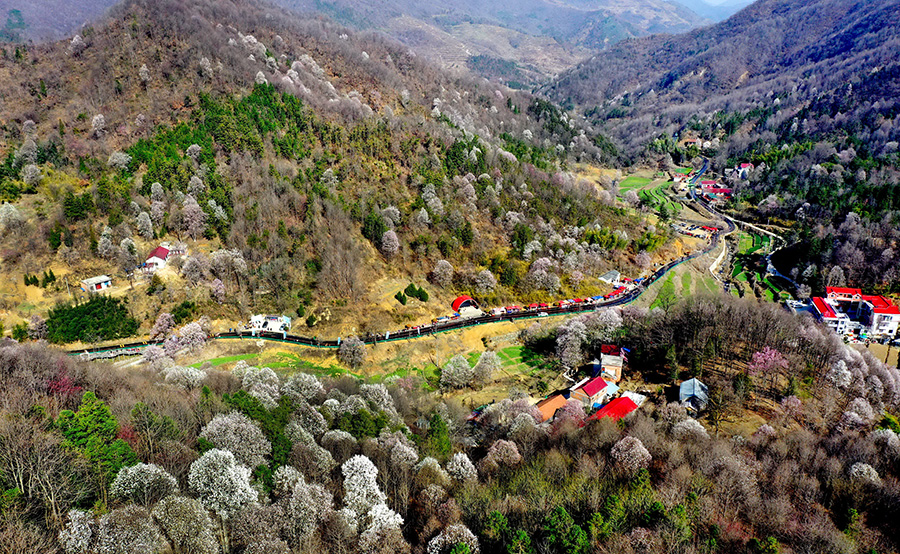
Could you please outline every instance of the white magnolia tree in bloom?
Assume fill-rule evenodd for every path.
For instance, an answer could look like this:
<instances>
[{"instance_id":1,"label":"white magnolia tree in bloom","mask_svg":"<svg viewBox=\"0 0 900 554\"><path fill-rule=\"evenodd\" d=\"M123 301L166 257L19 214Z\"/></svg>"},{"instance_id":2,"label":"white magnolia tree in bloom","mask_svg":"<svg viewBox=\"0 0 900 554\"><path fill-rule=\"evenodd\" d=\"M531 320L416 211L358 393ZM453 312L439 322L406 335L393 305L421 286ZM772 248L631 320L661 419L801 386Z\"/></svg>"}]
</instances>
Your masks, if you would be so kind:
<instances>
[{"instance_id":1,"label":"white magnolia tree in bloom","mask_svg":"<svg viewBox=\"0 0 900 554\"><path fill-rule=\"evenodd\" d=\"M439 286L446 287L452 284L454 269L450 262L442 259L437 262L431 274L432 281Z\"/></svg>"},{"instance_id":2,"label":"white magnolia tree in bloom","mask_svg":"<svg viewBox=\"0 0 900 554\"><path fill-rule=\"evenodd\" d=\"M344 502L345 506L354 512L359 519L365 516L374 505L386 503L386 495L380 490L376 481L378 470L368 457L361 455L357 455L344 462L341 469L344 477L344 487L345 493Z\"/></svg>"},{"instance_id":3,"label":"white magnolia tree in bloom","mask_svg":"<svg viewBox=\"0 0 900 554\"><path fill-rule=\"evenodd\" d=\"M308 402L312 401L325 393L325 390L320 381L314 375L303 373L296 373L287 380L283 387L283 392L296 402Z\"/></svg>"},{"instance_id":4,"label":"white magnolia tree in bloom","mask_svg":"<svg viewBox=\"0 0 900 554\"><path fill-rule=\"evenodd\" d=\"M166 382L178 387L188 390L199 388L207 376L207 372L202 369L186 366L171 366L161 370Z\"/></svg>"},{"instance_id":5,"label":"white magnolia tree in bloom","mask_svg":"<svg viewBox=\"0 0 900 554\"><path fill-rule=\"evenodd\" d=\"M463 355L455 355L447 364L443 369L441 373L440 382L441 387L445 389L458 389L466 387L470 384L475 375L475 371L469 364L468 360Z\"/></svg>"},{"instance_id":6,"label":"white magnolia tree in bloom","mask_svg":"<svg viewBox=\"0 0 900 554\"><path fill-rule=\"evenodd\" d=\"M366 518L368 522L366 529L361 534L359 542L360 549L363 554L370 554L382 551L382 545L389 544L396 544L396 540L403 541L401 529L403 518L382 502L373 506L369 511Z\"/></svg>"},{"instance_id":7,"label":"white magnolia tree in bloom","mask_svg":"<svg viewBox=\"0 0 900 554\"><path fill-rule=\"evenodd\" d=\"M290 531L294 542L302 542L308 539L333 510L333 496L329 491L319 484L307 484L302 475L297 472L287 506L287 513L290 523Z\"/></svg>"},{"instance_id":8,"label":"white magnolia tree in bloom","mask_svg":"<svg viewBox=\"0 0 900 554\"><path fill-rule=\"evenodd\" d=\"M480 551L479 541L472 531L462 524L456 523L448 526L428 543L426 550L427 554L447 554L457 545L461 543L467 546L471 554L478 554Z\"/></svg>"},{"instance_id":9,"label":"white magnolia tree in bloom","mask_svg":"<svg viewBox=\"0 0 900 554\"><path fill-rule=\"evenodd\" d=\"M641 469L647 467L652 458L649 452L640 440L635 437L627 436L615 443L611 451L612 457L621 471L627 475L632 475Z\"/></svg>"},{"instance_id":10,"label":"white magnolia tree in bloom","mask_svg":"<svg viewBox=\"0 0 900 554\"><path fill-rule=\"evenodd\" d=\"M342 341L341 345L338 350L338 359L346 365L352 368L358 368L365 362L366 353L364 344L357 336L352 336L347 339Z\"/></svg>"},{"instance_id":11,"label":"white magnolia tree in bloom","mask_svg":"<svg viewBox=\"0 0 900 554\"><path fill-rule=\"evenodd\" d=\"M145 508L132 504L115 510L100 517L97 529L97 540L95 551L99 554L156 554L164 549L166 542L149 513Z\"/></svg>"},{"instance_id":12,"label":"white magnolia tree in bloom","mask_svg":"<svg viewBox=\"0 0 900 554\"><path fill-rule=\"evenodd\" d=\"M497 281L493 274L488 269L484 269L475 276L475 285L476 291L482 294L492 293L497 284Z\"/></svg>"},{"instance_id":13,"label":"white magnolia tree in bloom","mask_svg":"<svg viewBox=\"0 0 900 554\"><path fill-rule=\"evenodd\" d=\"M474 378L480 383L484 384L488 383L492 380L493 374L501 368L502 364L501 360L497 353L492 351L485 351L480 356L474 368Z\"/></svg>"},{"instance_id":14,"label":"white magnolia tree in bloom","mask_svg":"<svg viewBox=\"0 0 900 554\"><path fill-rule=\"evenodd\" d=\"M249 417L235 411L230 413L217 415L201 430L200 437L210 442L217 447L228 451L233 454L237 462L252 468L265 463L265 459L271 454L271 444L257 425Z\"/></svg>"},{"instance_id":15,"label":"white magnolia tree in bloom","mask_svg":"<svg viewBox=\"0 0 900 554\"><path fill-rule=\"evenodd\" d=\"M137 504L146 506L158 501L173 493L178 491L177 480L170 474L155 464L139 463L133 466L122 468L111 485L110 492L114 497L125 498Z\"/></svg>"},{"instance_id":16,"label":"white magnolia tree in bloom","mask_svg":"<svg viewBox=\"0 0 900 554\"><path fill-rule=\"evenodd\" d=\"M267 409L271 409L276 406L281 395L281 385L280 380L277 375L271 368L265 367L260 368L249 365L242 361L237 364L232 373L236 377L241 380L242 386L249 394L260 401Z\"/></svg>"},{"instance_id":17,"label":"white magnolia tree in bloom","mask_svg":"<svg viewBox=\"0 0 900 554\"><path fill-rule=\"evenodd\" d=\"M195 492L203 504L223 519L227 519L245 507L256 502L259 494L250 484L251 470L239 464L231 452L219 449L211 449L200 458L191 464L188 479L189 488Z\"/></svg>"},{"instance_id":18,"label":"white magnolia tree in bloom","mask_svg":"<svg viewBox=\"0 0 900 554\"><path fill-rule=\"evenodd\" d=\"M175 553L206 554L217 554L221 551L215 537L213 523L206 508L197 500L192 498L172 495L165 498L154 507L152 514L170 542Z\"/></svg>"},{"instance_id":19,"label":"white magnolia tree in bloom","mask_svg":"<svg viewBox=\"0 0 900 554\"><path fill-rule=\"evenodd\" d=\"M452 456L446 465L446 470L450 477L461 483L468 483L477 481L477 471L469 456L462 452L458 452Z\"/></svg>"},{"instance_id":20,"label":"white magnolia tree in bloom","mask_svg":"<svg viewBox=\"0 0 900 554\"><path fill-rule=\"evenodd\" d=\"M108 162L108 166L115 169L120 170L126 169L131 162L133 158L128 154L121 151L116 151L109 155Z\"/></svg>"},{"instance_id":21,"label":"white magnolia tree in bloom","mask_svg":"<svg viewBox=\"0 0 900 554\"><path fill-rule=\"evenodd\" d=\"M107 132L105 116L102 114L97 114L92 118L91 129L92 136L98 138L106 134Z\"/></svg>"},{"instance_id":22,"label":"white magnolia tree in bloom","mask_svg":"<svg viewBox=\"0 0 900 554\"><path fill-rule=\"evenodd\" d=\"M381 251L385 257L390 258L398 253L400 246L399 240L397 234L393 229L388 229L383 235L381 239Z\"/></svg>"}]
</instances>

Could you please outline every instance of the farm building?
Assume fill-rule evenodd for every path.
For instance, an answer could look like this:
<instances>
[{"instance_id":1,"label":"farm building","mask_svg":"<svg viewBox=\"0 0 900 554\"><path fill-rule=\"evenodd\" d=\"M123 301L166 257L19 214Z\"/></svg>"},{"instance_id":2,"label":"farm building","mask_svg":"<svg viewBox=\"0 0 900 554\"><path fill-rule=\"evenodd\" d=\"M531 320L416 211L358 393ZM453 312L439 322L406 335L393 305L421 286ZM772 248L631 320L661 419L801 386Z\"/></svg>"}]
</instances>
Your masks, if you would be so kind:
<instances>
[{"instance_id":1,"label":"farm building","mask_svg":"<svg viewBox=\"0 0 900 554\"><path fill-rule=\"evenodd\" d=\"M112 284L109 276L105 275L101 275L81 280L81 287L83 291L93 293L99 292L110 288Z\"/></svg>"},{"instance_id":2,"label":"farm building","mask_svg":"<svg viewBox=\"0 0 900 554\"><path fill-rule=\"evenodd\" d=\"M541 414L543 423L551 419L555 416L557 410L564 406L568 400L561 394L557 394L540 401L536 406Z\"/></svg>"},{"instance_id":3,"label":"farm building","mask_svg":"<svg viewBox=\"0 0 900 554\"><path fill-rule=\"evenodd\" d=\"M679 391L679 399L682 406L695 413L698 413L705 409L709 401L708 392L708 387L698 379L694 378L681 383Z\"/></svg>"}]
</instances>

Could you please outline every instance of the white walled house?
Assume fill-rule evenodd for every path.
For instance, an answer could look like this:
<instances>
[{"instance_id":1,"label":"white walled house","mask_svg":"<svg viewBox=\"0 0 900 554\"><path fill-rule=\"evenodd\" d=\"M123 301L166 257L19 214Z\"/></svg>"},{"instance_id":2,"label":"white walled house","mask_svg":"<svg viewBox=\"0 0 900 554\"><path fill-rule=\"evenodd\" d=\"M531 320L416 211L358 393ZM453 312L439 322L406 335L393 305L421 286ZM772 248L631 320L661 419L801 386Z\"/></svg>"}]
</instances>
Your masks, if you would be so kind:
<instances>
[{"instance_id":1,"label":"white walled house","mask_svg":"<svg viewBox=\"0 0 900 554\"><path fill-rule=\"evenodd\" d=\"M81 289L86 292L93 293L100 292L109 288L112 286L110 277L106 275L101 275L81 280Z\"/></svg>"},{"instance_id":2,"label":"white walled house","mask_svg":"<svg viewBox=\"0 0 900 554\"><path fill-rule=\"evenodd\" d=\"M165 267L170 256L170 250L162 246L159 246L151 252L145 262L145 271L152 272Z\"/></svg>"}]
</instances>

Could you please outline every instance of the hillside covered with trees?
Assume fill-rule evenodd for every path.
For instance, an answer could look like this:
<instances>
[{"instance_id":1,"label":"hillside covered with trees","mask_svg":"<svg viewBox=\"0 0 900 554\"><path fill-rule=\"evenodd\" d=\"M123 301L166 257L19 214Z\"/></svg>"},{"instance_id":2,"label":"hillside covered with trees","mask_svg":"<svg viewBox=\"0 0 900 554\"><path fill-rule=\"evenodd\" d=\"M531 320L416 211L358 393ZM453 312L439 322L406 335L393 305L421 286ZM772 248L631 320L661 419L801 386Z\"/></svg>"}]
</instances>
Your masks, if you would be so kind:
<instances>
[{"instance_id":1,"label":"hillside covered with trees","mask_svg":"<svg viewBox=\"0 0 900 554\"><path fill-rule=\"evenodd\" d=\"M681 35L652 37L622 43L607 54L584 62L542 89L543 93L569 107L577 106L594 128L610 135L633 162L671 159L676 163L710 157L713 169L721 174L741 163L755 164L747 179L732 178L728 185L735 190L734 210L744 218L777 225L788 237L801 239L800 256L783 267L810 285L820 284L832 269L839 266L849 281L861 286L895 291L900 286L893 259L897 239L898 147L897 97L900 92L900 70L895 53L900 31L900 6L897 2L760 0L722 23ZM685 147L684 138L700 138L704 148Z\"/></svg>"},{"instance_id":2,"label":"hillside covered with trees","mask_svg":"<svg viewBox=\"0 0 900 554\"><path fill-rule=\"evenodd\" d=\"M371 302L386 277L433 284L446 295L466 290L491 303L602 289L596 277L613 267L636 267L639 252L660 247L670 237L614 201L612 179L587 180L572 172L577 163L611 163L618 155L611 143L600 134L588 134L554 105L483 81L447 75L393 42L310 19L299 19L275 7L238 2L148 4L137 0L117 7L110 19L61 44L6 48L3 80L3 164L0 168L3 271L39 274L49 258L81 272L112 273L133 284L135 268L160 241L186 242L190 255L178 262L179 282L154 284L147 292L159 301L141 302L139 318L149 326L163 305L188 300L204 303L211 313L242 320L249 310L281 310L315 323L327 307L332 325ZM379 309L372 307L372 325L393 325Z\"/></svg>"},{"instance_id":3,"label":"hillside covered with trees","mask_svg":"<svg viewBox=\"0 0 900 554\"><path fill-rule=\"evenodd\" d=\"M416 375L371 382L298 373L282 376L271 369L238 363L233 371L154 364L124 371L99 363L79 362L37 344L0 343L0 499L0 550L7 552L123 553L396 552L458 553L721 552L889 552L897 549L898 465L898 371L841 343L828 329L774 307L738 300L698 300L662 310L610 309L544 327L537 323L522 336L532 351L578 365L610 342L631 348L631 364L651 386L672 372L701 377L711 385L703 425L661 394L622 421L586 419L581 400L571 400L546 424L524 390L475 411L454 401L454 390L483 386L499 376L495 352L482 353L474 367L460 355L443 368L437 393ZM742 422L750 409L767 415L752 426Z\"/></svg>"}]
</instances>

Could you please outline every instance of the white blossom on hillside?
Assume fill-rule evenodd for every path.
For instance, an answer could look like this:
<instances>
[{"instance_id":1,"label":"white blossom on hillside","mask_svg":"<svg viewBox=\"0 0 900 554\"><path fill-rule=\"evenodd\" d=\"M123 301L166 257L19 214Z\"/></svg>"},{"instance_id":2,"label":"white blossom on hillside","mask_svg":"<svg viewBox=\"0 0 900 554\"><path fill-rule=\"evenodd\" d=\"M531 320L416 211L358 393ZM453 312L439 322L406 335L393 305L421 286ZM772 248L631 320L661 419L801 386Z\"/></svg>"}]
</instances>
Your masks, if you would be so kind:
<instances>
[{"instance_id":1,"label":"white blossom on hillside","mask_svg":"<svg viewBox=\"0 0 900 554\"><path fill-rule=\"evenodd\" d=\"M155 554L165 549L166 542L149 513L145 508L135 505L128 505L101 516L97 528L97 538L96 551L100 554Z\"/></svg>"},{"instance_id":2,"label":"white blossom on hillside","mask_svg":"<svg viewBox=\"0 0 900 554\"><path fill-rule=\"evenodd\" d=\"M76 34L69 43L68 50L69 53L74 56L77 56L83 52L86 47L86 44L80 34Z\"/></svg>"},{"instance_id":3,"label":"white blossom on hillside","mask_svg":"<svg viewBox=\"0 0 900 554\"><path fill-rule=\"evenodd\" d=\"M480 355L478 360L474 367L474 379L481 384L489 383L492 379L495 372L501 369L502 365L500 357L494 351L485 351Z\"/></svg>"},{"instance_id":4,"label":"white blossom on hillside","mask_svg":"<svg viewBox=\"0 0 900 554\"><path fill-rule=\"evenodd\" d=\"M635 437L627 436L615 443L611 451L611 456L621 471L627 475L632 475L641 469L647 467L652 458L649 452L640 440Z\"/></svg>"},{"instance_id":5,"label":"white blossom on hillside","mask_svg":"<svg viewBox=\"0 0 900 554\"><path fill-rule=\"evenodd\" d=\"M200 458L191 464L188 479L189 486L207 508L215 512L225 519L238 512L244 507L257 501L258 494L250 483L250 469L237 463L233 454L227 450L213 449L208 451Z\"/></svg>"},{"instance_id":6,"label":"white blossom on hillside","mask_svg":"<svg viewBox=\"0 0 900 554\"><path fill-rule=\"evenodd\" d=\"M480 551L480 546L477 537L464 524L456 523L448 526L429 542L426 550L427 554L449 554L454 547L461 543L466 545L470 554L478 554Z\"/></svg>"},{"instance_id":7,"label":"white blossom on hillside","mask_svg":"<svg viewBox=\"0 0 900 554\"><path fill-rule=\"evenodd\" d=\"M364 363L366 356L366 352L364 344L356 335L343 340L339 348L337 356L340 362L354 369L359 367Z\"/></svg>"},{"instance_id":8,"label":"white blossom on hillside","mask_svg":"<svg viewBox=\"0 0 900 554\"><path fill-rule=\"evenodd\" d=\"M458 452L451 457L446 466L446 470L450 477L459 482L464 483L473 482L477 480L477 471L474 465L468 456L462 452Z\"/></svg>"},{"instance_id":9,"label":"white blossom on hillside","mask_svg":"<svg viewBox=\"0 0 900 554\"><path fill-rule=\"evenodd\" d=\"M155 464L147 464L139 463L133 466L122 468L118 473L110 488L110 493L115 497L124 498L141 505L146 506L152 504L173 493L178 491L177 481L173 476Z\"/></svg>"},{"instance_id":10,"label":"white blossom on hillside","mask_svg":"<svg viewBox=\"0 0 900 554\"><path fill-rule=\"evenodd\" d=\"M92 118L91 129L91 133L93 137L98 138L106 134L107 132L105 116L102 114L97 114Z\"/></svg>"},{"instance_id":11,"label":"white blossom on hillside","mask_svg":"<svg viewBox=\"0 0 900 554\"><path fill-rule=\"evenodd\" d=\"M232 372L235 377L241 380L242 388L252 396L260 401L267 409L271 409L276 406L281 395L281 387L280 380L277 375L271 368L265 367L261 368L250 366L245 362L241 361L235 367Z\"/></svg>"},{"instance_id":12,"label":"white blossom on hillside","mask_svg":"<svg viewBox=\"0 0 900 554\"><path fill-rule=\"evenodd\" d=\"M142 211L138 214L136 224L138 233L145 239L151 239L153 236L153 226L149 213Z\"/></svg>"},{"instance_id":13,"label":"white blossom on hillside","mask_svg":"<svg viewBox=\"0 0 900 554\"><path fill-rule=\"evenodd\" d=\"M345 462L342 466L342 472L344 479L343 485L345 492L344 502L346 507L350 509L359 517L365 516L374 505L386 502L386 496L379 488L376 480L378 471L369 458L357 454Z\"/></svg>"},{"instance_id":14,"label":"white blossom on hillside","mask_svg":"<svg viewBox=\"0 0 900 554\"><path fill-rule=\"evenodd\" d=\"M173 495L165 498L156 505L152 512L153 518L157 521L176 552L195 554L219 554L219 548L214 533L213 523L206 508L196 499Z\"/></svg>"},{"instance_id":15,"label":"white blossom on hillside","mask_svg":"<svg viewBox=\"0 0 900 554\"><path fill-rule=\"evenodd\" d=\"M287 380L283 387L283 392L296 402L310 402L324 394L325 390L318 378L313 375L305 373L296 373Z\"/></svg>"},{"instance_id":16,"label":"white blossom on hillside","mask_svg":"<svg viewBox=\"0 0 900 554\"><path fill-rule=\"evenodd\" d=\"M432 282L442 287L446 287L452 284L454 271L453 266L446 260L441 259L437 262L432 272L431 277Z\"/></svg>"},{"instance_id":17,"label":"white blossom on hillside","mask_svg":"<svg viewBox=\"0 0 900 554\"><path fill-rule=\"evenodd\" d=\"M483 294L488 294L494 291L497 284L497 280L494 276L488 269L484 269L475 276L475 288L478 293Z\"/></svg>"},{"instance_id":18,"label":"white blossom on hillside","mask_svg":"<svg viewBox=\"0 0 900 554\"><path fill-rule=\"evenodd\" d=\"M266 459L271 453L272 448L270 443L257 425L246 416L237 411L226 414L220 414L214 417L202 430L199 436L221 449L231 452L239 463L249 467L254 468L265 463Z\"/></svg>"},{"instance_id":19,"label":"white blossom on hillside","mask_svg":"<svg viewBox=\"0 0 900 554\"><path fill-rule=\"evenodd\" d=\"M881 479L876 470L871 465L861 462L857 462L850 468L849 473L851 480L855 483L859 483L871 485L881 485Z\"/></svg>"},{"instance_id":20,"label":"white blossom on hillside","mask_svg":"<svg viewBox=\"0 0 900 554\"><path fill-rule=\"evenodd\" d=\"M109 155L107 164L111 168L122 170L126 169L131 162L132 158L129 154L120 151L116 151Z\"/></svg>"},{"instance_id":21,"label":"white blossom on hillside","mask_svg":"<svg viewBox=\"0 0 900 554\"><path fill-rule=\"evenodd\" d=\"M66 554L81 554L88 551L90 547L94 533L92 526L93 520L89 513L85 511L72 509L67 515L68 522L66 524L58 534L58 540Z\"/></svg>"},{"instance_id":22,"label":"white blossom on hillside","mask_svg":"<svg viewBox=\"0 0 900 554\"><path fill-rule=\"evenodd\" d=\"M290 524L290 532L298 543L308 539L316 529L325 519L333 509L333 496L329 491L319 484L309 484L301 477L295 482L287 508Z\"/></svg>"},{"instance_id":23,"label":"white blossom on hillside","mask_svg":"<svg viewBox=\"0 0 900 554\"><path fill-rule=\"evenodd\" d=\"M440 384L443 389L458 389L468 387L475 375L475 371L463 355L455 355L441 371Z\"/></svg>"},{"instance_id":24,"label":"white blossom on hillside","mask_svg":"<svg viewBox=\"0 0 900 554\"><path fill-rule=\"evenodd\" d=\"M390 258L398 253L400 246L399 240L397 234L393 229L389 229L381 236L381 251L386 258Z\"/></svg>"},{"instance_id":25,"label":"white blossom on hillside","mask_svg":"<svg viewBox=\"0 0 900 554\"><path fill-rule=\"evenodd\" d=\"M0 229L8 232L18 228L24 224L25 220L20 211L17 207L5 201L0 208Z\"/></svg>"},{"instance_id":26,"label":"white blossom on hillside","mask_svg":"<svg viewBox=\"0 0 900 554\"><path fill-rule=\"evenodd\" d=\"M363 554L370 554L384 551L384 545L398 539L402 540L401 527L404 519L382 502L373 506L367 514L368 525L365 530L361 533L359 542L360 550Z\"/></svg>"},{"instance_id":27,"label":"white blossom on hillside","mask_svg":"<svg viewBox=\"0 0 900 554\"><path fill-rule=\"evenodd\" d=\"M258 85L263 85L268 84L268 83L267 79L262 71L259 71L256 75L255 79L255 83Z\"/></svg>"},{"instance_id":28,"label":"white blossom on hillside","mask_svg":"<svg viewBox=\"0 0 900 554\"><path fill-rule=\"evenodd\" d=\"M178 387L188 390L199 388L207 376L207 372L201 369L187 366L173 366L165 368L162 372L166 382Z\"/></svg>"},{"instance_id":29,"label":"white blossom on hillside","mask_svg":"<svg viewBox=\"0 0 900 554\"><path fill-rule=\"evenodd\" d=\"M151 76L149 68L146 64L142 64L138 71L139 78L145 87L149 84L151 80Z\"/></svg>"}]
</instances>

